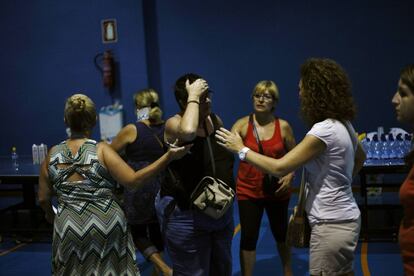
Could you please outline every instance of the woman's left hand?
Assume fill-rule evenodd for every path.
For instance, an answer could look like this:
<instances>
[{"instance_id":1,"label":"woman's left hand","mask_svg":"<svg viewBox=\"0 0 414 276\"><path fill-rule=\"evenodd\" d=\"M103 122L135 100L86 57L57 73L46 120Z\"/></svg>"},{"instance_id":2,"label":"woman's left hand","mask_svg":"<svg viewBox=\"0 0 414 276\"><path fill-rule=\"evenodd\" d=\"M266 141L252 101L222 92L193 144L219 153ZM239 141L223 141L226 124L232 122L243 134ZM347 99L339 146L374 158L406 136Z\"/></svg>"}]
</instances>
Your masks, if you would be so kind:
<instances>
[{"instance_id":1,"label":"woman's left hand","mask_svg":"<svg viewBox=\"0 0 414 276\"><path fill-rule=\"evenodd\" d=\"M293 174L289 174L280 178L278 183L282 185L275 191L275 196L280 196L284 195L289 192L291 185L292 182L294 177Z\"/></svg>"},{"instance_id":2,"label":"woman's left hand","mask_svg":"<svg viewBox=\"0 0 414 276\"><path fill-rule=\"evenodd\" d=\"M229 151L235 153L239 152L244 146L242 139L238 133L233 133L226 129L222 127L218 130L217 129L215 136L217 140L217 143L225 148Z\"/></svg>"}]
</instances>

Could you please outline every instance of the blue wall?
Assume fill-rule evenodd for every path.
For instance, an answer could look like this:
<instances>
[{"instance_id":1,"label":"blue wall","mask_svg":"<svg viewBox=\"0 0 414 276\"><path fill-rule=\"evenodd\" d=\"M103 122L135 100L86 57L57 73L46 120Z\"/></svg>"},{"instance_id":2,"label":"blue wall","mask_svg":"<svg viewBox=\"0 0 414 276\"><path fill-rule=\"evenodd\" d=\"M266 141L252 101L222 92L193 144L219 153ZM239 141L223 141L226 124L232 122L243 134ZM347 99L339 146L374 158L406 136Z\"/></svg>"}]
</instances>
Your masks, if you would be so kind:
<instances>
[{"instance_id":1,"label":"blue wall","mask_svg":"<svg viewBox=\"0 0 414 276\"><path fill-rule=\"evenodd\" d=\"M12 145L16 145L20 154L31 154L31 145L43 142L51 146L66 138L63 116L64 100L72 94L81 91L89 95L99 107L111 104L114 96L120 97L127 108L129 119L132 120L132 95L137 88L147 86L147 75L142 5L141 1L131 0L116 1L112 0L88 0L64 1L42 0L30 1L2 1L0 12L1 23L0 34L1 40L0 65L0 99L2 106L0 113L2 123L0 155L8 154ZM95 55L112 48L118 67L118 83L113 95L103 87L101 75L93 64ZM103 45L101 35L101 19L116 18L118 27L119 43ZM97 126L93 138L99 138L99 128Z\"/></svg>"},{"instance_id":2,"label":"blue wall","mask_svg":"<svg viewBox=\"0 0 414 276\"><path fill-rule=\"evenodd\" d=\"M74 92L85 91L100 107L112 103L113 97L119 98L126 108L126 123L134 119L132 95L137 89L152 86L160 91L166 117L175 113L177 109L172 90L175 79L182 74L191 71L204 75L214 92L214 110L221 116L228 128L238 118L251 111L250 93L257 80L271 79L277 82L281 93L281 100L276 113L292 123L297 139L301 139L307 130L298 117L298 90L299 66L307 57L320 56L333 58L345 67L353 83L353 92L359 108L359 115L354 124L359 131L374 130L379 124L387 128L397 125L390 100L395 90L401 66L414 62L414 38L412 34L414 15L414 1L284 1L266 0L256 1L214 0L206 1L182 0L168 1L134 0L34 1L3 1L1 10L0 47L0 90L2 127L0 145L0 155L8 154L12 145L16 145L20 153L30 154L31 144L43 142L52 145L64 139L63 108L64 100ZM94 55L111 48L118 64L118 85L113 96L103 88L101 78L93 63ZM106 18L117 19L119 40L114 44L102 44L100 21ZM94 139L100 137L96 128Z\"/></svg>"}]
</instances>

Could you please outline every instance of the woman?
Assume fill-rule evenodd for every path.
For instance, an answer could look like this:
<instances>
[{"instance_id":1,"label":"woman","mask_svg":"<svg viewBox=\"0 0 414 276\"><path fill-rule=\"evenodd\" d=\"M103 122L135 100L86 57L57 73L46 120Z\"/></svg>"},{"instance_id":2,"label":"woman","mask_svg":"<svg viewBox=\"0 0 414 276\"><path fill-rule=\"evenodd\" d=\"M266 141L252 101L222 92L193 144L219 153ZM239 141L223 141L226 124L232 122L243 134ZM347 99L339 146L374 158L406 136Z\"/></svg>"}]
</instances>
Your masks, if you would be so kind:
<instances>
[{"instance_id":1,"label":"woman","mask_svg":"<svg viewBox=\"0 0 414 276\"><path fill-rule=\"evenodd\" d=\"M294 176L293 171L279 179L273 178L271 182L266 182L267 175L263 174L260 170L245 161L241 161L238 170L236 186L238 201L241 230L240 253L240 259L242 275L253 275L254 265L256 258L256 248L263 211L266 210L274 239L277 243L277 247L283 267L284 275L292 275L290 257L290 249L286 243L287 221L287 214L290 196L290 186ZM245 145L252 150L274 158L280 158L295 146L295 140L292 129L288 122L273 115L276 106L279 101L279 90L273 81L264 80L256 84L252 96L254 113L239 119L232 128L232 132L241 136Z\"/></svg>"},{"instance_id":2,"label":"woman","mask_svg":"<svg viewBox=\"0 0 414 276\"><path fill-rule=\"evenodd\" d=\"M301 67L301 78L299 84L299 94L301 102L301 111L302 115L311 128L305 137L299 144L280 159L276 159L259 154L244 146L240 136L223 129L216 134L220 144L233 152L238 152L242 159L268 173L281 177L295 170L304 165L307 172L307 183L308 192L306 202L306 210L312 228L310 246L310 275L353 275L353 268L354 252L358 241L360 226L360 212L353 196L351 186L352 178L361 168L365 159L365 155L350 122L355 117L355 109L350 87L350 82L343 68L334 61L329 59L310 58Z\"/></svg>"},{"instance_id":3,"label":"woman","mask_svg":"<svg viewBox=\"0 0 414 276\"><path fill-rule=\"evenodd\" d=\"M190 196L196 186L203 177L213 175L212 162L215 162L215 176L233 187L233 156L217 144L214 134L215 130L223 125L219 117L211 112L211 95L207 82L197 75L192 73L184 75L177 80L175 86L175 96L181 111L166 121L165 136L166 142L171 143L176 140L181 144L192 143L192 151L179 162L173 162L169 165L171 172L178 181L173 181L172 177L161 185L160 197L156 199L156 207L169 255L173 264L174 275L211 275L230 276L232 271L231 243L234 230L232 208L228 209L226 213L219 219L214 219L191 207ZM209 141L215 160L211 160L209 150Z\"/></svg>"},{"instance_id":4,"label":"woman","mask_svg":"<svg viewBox=\"0 0 414 276\"><path fill-rule=\"evenodd\" d=\"M410 169L410 171L400 189L400 199L404 209L404 216L401 223L399 233L399 241L404 267L405 275L414 275L414 214L413 210L414 206L414 150L412 150L406 157L406 162ZM399 122L407 123L410 127L414 128L414 63L405 67L401 72L397 91L393 97L392 102L395 107L397 118Z\"/></svg>"},{"instance_id":5,"label":"woman","mask_svg":"<svg viewBox=\"0 0 414 276\"><path fill-rule=\"evenodd\" d=\"M134 100L137 110L137 122L133 124L129 124L122 129L111 143L111 147L117 152L121 152L125 150L128 164L136 171L147 166L165 153L162 145L164 130L164 122L162 119L162 112L159 106L159 98L157 92L152 89L144 89L134 95ZM145 258L149 260L154 264L157 271L153 271L153 275L159 274L168 275L172 275L172 270L163 260L161 254L164 247L156 214L154 204L155 197L164 178L163 173L152 178L147 185L138 190L125 189L124 194L124 209L135 245Z\"/></svg>"},{"instance_id":6,"label":"woman","mask_svg":"<svg viewBox=\"0 0 414 276\"><path fill-rule=\"evenodd\" d=\"M117 182L129 188L142 188L145 182L164 169L169 162L184 155L188 149L182 147L171 149L152 164L136 172L129 167L110 146L105 143L98 143L88 138L96 122L97 117L94 103L86 95L76 94L68 98L65 105L64 121L71 130L71 137L51 149L47 158L43 163L40 171L38 196L40 205L45 212L46 219L54 224L52 258L52 271L54 275L140 275L135 260L135 250L132 239L128 229L124 213L114 198L112 191ZM51 202L53 193L57 195L58 202L57 215L53 212Z\"/></svg>"}]
</instances>

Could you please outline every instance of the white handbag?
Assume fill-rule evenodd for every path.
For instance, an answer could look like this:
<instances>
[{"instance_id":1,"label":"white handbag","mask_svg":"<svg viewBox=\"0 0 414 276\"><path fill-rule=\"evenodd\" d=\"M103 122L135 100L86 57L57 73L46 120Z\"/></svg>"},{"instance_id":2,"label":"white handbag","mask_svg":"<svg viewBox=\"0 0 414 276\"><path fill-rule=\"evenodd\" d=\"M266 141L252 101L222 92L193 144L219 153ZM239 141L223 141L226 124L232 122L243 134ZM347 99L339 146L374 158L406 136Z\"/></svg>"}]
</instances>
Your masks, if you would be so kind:
<instances>
[{"instance_id":1,"label":"white handbag","mask_svg":"<svg viewBox=\"0 0 414 276\"><path fill-rule=\"evenodd\" d=\"M222 180L208 176L205 176L198 184L194 190L191 195L191 201L194 207L205 214L213 218L218 219L224 215L228 209L233 203L235 195L235 193L232 188L222 181Z\"/></svg>"}]
</instances>

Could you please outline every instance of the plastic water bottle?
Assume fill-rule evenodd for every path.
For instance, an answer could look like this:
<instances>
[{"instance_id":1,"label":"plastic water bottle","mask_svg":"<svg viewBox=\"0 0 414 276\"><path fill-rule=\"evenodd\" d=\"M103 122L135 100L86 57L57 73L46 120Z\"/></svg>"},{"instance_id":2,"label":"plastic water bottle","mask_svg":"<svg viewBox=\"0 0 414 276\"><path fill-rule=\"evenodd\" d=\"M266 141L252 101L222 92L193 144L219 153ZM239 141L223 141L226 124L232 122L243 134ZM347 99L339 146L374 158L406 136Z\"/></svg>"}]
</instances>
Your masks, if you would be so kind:
<instances>
[{"instance_id":1,"label":"plastic water bottle","mask_svg":"<svg viewBox=\"0 0 414 276\"><path fill-rule=\"evenodd\" d=\"M374 135L372 141L371 140L372 145L372 147L371 145L373 151L372 152L372 164L375 165L381 165L381 146L382 146L379 140L377 135Z\"/></svg>"},{"instance_id":2,"label":"plastic water bottle","mask_svg":"<svg viewBox=\"0 0 414 276\"><path fill-rule=\"evenodd\" d=\"M45 148L43 143L41 143L38 148L39 152L39 161L41 165L45 157Z\"/></svg>"},{"instance_id":3,"label":"plastic water bottle","mask_svg":"<svg viewBox=\"0 0 414 276\"><path fill-rule=\"evenodd\" d=\"M18 155L16 149L17 148L13 146L12 149L11 157L13 169L16 171L20 170L19 169Z\"/></svg>"},{"instance_id":4,"label":"plastic water bottle","mask_svg":"<svg viewBox=\"0 0 414 276\"><path fill-rule=\"evenodd\" d=\"M32 145L32 150L33 164L40 164L39 151L39 147L35 144Z\"/></svg>"},{"instance_id":5,"label":"plastic water bottle","mask_svg":"<svg viewBox=\"0 0 414 276\"><path fill-rule=\"evenodd\" d=\"M366 154L367 158L365 161L364 165L371 165L372 161L372 155L371 144L371 140L368 138L366 138L361 141L361 143L363 148Z\"/></svg>"},{"instance_id":6,"label":"plastic water bottle","mask_svg":"<svg viewBox=\"0 0 414 276\"><path fill-rule=\"evenodd\" d=\"M390 156L389 142L385 134L382 134L380 138L380 154L381 164L384 165L389 165L389 154Z\"/></svg>"},{"instance_id":7,"label":"plastic water bottle","mask_svg":"<svg viewBox=\"0 0 414 276\"><path fill-rule=\"evenodd\" d=\"M405 155L406 155L410 152L412 147L412 143L411 138L412 138L409 134L405 134L404 141L404 147L403 145Z\"/></svg>"},{"instance_id":8,"label":"plastic water bottle","mask_svg":"<svg viewBox=\"0 0 414 276\"><path fill-rule=\"evenodd\" d=\"M388 140L389 158L389 164L392 165L397 165L398 163L398 152L397 154L398 148L398 142L394 140L394 137L392 133L391 132L388 136Z\"/></svg>"}]
</instances>

